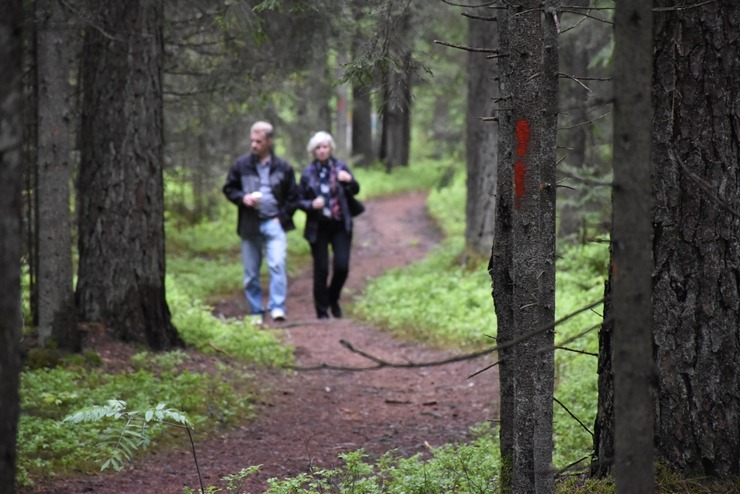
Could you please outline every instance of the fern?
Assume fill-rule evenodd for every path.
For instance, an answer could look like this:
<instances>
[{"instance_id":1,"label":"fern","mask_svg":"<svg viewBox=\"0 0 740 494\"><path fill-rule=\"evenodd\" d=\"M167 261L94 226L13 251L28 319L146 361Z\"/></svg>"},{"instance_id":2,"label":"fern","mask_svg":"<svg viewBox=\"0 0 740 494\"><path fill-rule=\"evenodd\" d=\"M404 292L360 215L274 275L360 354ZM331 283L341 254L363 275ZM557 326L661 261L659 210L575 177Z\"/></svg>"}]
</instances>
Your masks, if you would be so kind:
<instances>
[{"instance_id":1,"label":"fern","mask_svg":"<svg viewBox=\"0 0 740 494\"><path fill-rule=\"evenodd\" d=\"M123 426L112 425L104 429L98 437L98 443L110 448L110 457L101 465L101 470L105 470L110 467L117 471L121 470L124 464L132 460L137 451L144 450L151 444L152 432L150 425L154 423L169 426L185 428L189 431L193 429L192 425L188 417L183 413L173 409L166 408L166 404L161 403L152 409L129 411L124 400L108 400L107 404L102 406L95 406L84 408L64 418L64 422L75 424L106 421L123 422Z\"/></svg>"}]
</instances>

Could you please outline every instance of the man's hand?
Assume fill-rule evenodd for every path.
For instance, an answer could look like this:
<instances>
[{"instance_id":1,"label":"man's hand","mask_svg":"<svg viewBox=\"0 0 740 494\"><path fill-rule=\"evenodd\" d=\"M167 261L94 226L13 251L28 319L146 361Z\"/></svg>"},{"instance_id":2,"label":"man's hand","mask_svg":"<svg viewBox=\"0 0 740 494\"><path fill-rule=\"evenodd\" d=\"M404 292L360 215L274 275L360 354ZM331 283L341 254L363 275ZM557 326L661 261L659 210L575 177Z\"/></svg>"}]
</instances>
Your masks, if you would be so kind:
<instances>
[{"instance_id":1,"label":"man's hand","mask_svg":"<svg viewBox=\"0 0 740 494\"><path fill-rule=\"evenodd\" d=\"M259 199L253 194L245 194L243 197L243 204L248 207L257 208L259 204Z\"/></svg>"}]
</instances>

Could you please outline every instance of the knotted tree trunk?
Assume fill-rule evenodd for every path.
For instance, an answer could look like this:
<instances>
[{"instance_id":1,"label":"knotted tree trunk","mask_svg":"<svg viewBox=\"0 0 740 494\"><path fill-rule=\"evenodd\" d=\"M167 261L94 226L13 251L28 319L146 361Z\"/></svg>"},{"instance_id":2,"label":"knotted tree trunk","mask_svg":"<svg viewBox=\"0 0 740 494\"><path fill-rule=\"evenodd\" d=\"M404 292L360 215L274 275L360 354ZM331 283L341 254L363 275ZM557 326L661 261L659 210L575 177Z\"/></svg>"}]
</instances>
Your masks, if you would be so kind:
<instances>
[{"instance_id":1,"label":"knotted tree trunk","mask_svg":"<svg viewBox=\"0 0 740 494\"><path fill-rule=\"evenodd\" d=\"M82 60L82 88L81 161L79 179L79 276L76 295L81 319L108 325L122 340L143 342L154 349L165 349L182 343L171 321L164 288L165 267L164 246L162 78L163 54L161 0L128 0L119 2L95 2L90 5L94 24L86 32Z\"/></svg>"}]
</instances>

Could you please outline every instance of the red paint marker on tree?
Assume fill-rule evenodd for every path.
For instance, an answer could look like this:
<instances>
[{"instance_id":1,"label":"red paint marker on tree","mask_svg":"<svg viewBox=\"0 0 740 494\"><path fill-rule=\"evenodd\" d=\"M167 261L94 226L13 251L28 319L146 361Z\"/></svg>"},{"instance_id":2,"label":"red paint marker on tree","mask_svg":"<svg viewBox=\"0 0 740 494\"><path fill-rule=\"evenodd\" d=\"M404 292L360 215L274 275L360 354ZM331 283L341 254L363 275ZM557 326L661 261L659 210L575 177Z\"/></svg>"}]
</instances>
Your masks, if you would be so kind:
<instances>
[{"instance_id":1,"label":"red paint marker on tree","mask_svg":"<svg viewBox=\"0 0 740 494\"><path fill-rule=\"evenodd\" d=\"M525 184L526 170L526 166L523 160L520 159L516 161L514 168L514 181L515 203L515 208L519 209L521 201L526 192ZM530 137L530 128L528 122L524 119L520 119L516 122L515 130L517 142L517 156L522 157L526 155Z\"/></svg>"},{"instance_id":2,"label":"red paint marker on tree","mask_svg":"<svg viewBox=\"0 0 740 494\"><path fill-rule=\"evenodd\" d=\"M529 141L530 137L530 128L528 123L525 119L521 119L517 121L515 128L516 136L518 145L517 150L517 155L521 157L526 154Z\"/></svg>"}]
</instances>

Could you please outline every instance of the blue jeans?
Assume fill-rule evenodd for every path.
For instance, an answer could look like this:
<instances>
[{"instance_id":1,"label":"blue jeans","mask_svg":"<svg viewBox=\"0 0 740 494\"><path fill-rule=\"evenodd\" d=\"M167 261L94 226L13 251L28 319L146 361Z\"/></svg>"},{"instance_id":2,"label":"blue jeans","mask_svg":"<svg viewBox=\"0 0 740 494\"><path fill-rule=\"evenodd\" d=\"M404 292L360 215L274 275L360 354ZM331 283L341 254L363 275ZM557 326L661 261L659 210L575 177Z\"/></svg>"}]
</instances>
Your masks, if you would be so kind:
<instances>
[{"instance_id":1,"label":"blue jeans","mask_svg":"<svg viewBox=\"0 0 740 494\"><path fill-rule=\"evenodd\" d=\"M242 239L241 248L244 271L243 285L246 298L252 314L263 314L265 311L262 304L262 291L259 277L262 258L263 247L270 278L268 311L275 309L286 310L285 304L287 291L286 256L287 244L287 237L278 219L263 220L260 225L260 232L259 236Z\"/></svg>"}]
</instances>

